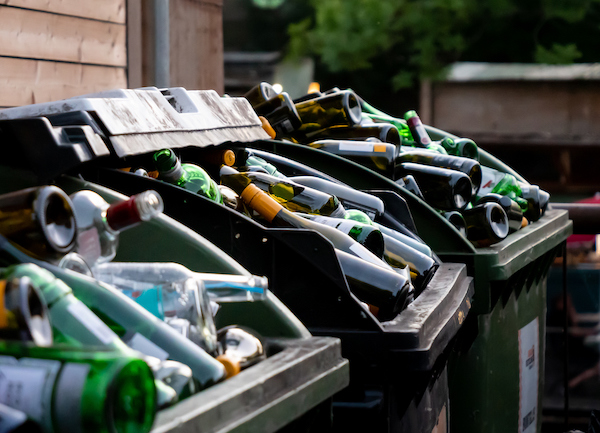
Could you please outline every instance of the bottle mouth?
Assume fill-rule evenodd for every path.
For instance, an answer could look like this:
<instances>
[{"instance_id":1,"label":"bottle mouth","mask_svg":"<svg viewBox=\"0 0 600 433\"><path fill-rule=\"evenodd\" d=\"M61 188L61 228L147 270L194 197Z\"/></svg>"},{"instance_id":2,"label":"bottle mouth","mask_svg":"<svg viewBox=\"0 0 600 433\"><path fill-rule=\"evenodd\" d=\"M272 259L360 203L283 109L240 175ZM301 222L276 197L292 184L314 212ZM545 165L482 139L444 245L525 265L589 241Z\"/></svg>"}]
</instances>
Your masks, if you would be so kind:
<instances>
[{"instance_id":1,"label":"bottle mouth","mask_svg":"<svg viewBox=\"0 0 600 433\"><path fill-rule=\"evenodd\" d=\"M482 172L480 166L477 164L472 167L469 178L470 177L471 180L472 186L472 195L475 196L479 190L482 180Z\"/></svg>"},{"instance_id":2,"label":"bottle mouth","mask_svg":"<svg viewBox=\"0 0 600 433\"><path fill-rule=\"evenodd\" d=\"M462 139L457 143L458 147L458 155L476 160L479 160L478 147L472 140L466 139Z\"/></svg>"},{"instance_id":3,"label":"bottle mouth","mask_svg":"<svg viewBox=\"0 0 600 433\"><path fill-rule=\"evenodd\" d=\"M446 218L462 235L466 237L467 234L466 225L464 218L460 213L456 212L451 212Z\"/></svg>"},{"instance_id":4,"label":"bottle mouth","mask_svg":"<svg viewBox=\"0 0 600 433\"><path fill-rule=\"evenodd\" d=\"M157 169L163 171L168 170L172 167L176 160L175 156L172 150L168 149L164 149L155 153L153 156Z\"/></svg>"},{"instance_id":5,"label":"bottle mouth","mask_svg":"<svg viewBox=\"0 0 600 433\"><path fill-rule=\"evenodd\" d=\"M489 203L485 205L487 207L486 212L487 218L490 223L490 227L494 234L500 239L505 239L509 232L508 218L503 208L499 205L493 203Z\"/></svg>"},{"instance_id":6,"label":"bottle mouth","mask_svg":"<svg viewBox=\"0 0 600 433\"><path fill-rule=\"evenodd\" d=\"M401 141L399 132L397 128L392 125L387 128L387 129L385 133L384 140L385 142L394 144L398 146L401 145Z\"/></svg>"},{"instance_id":7,"label":"bottle mouth","mask_svg":"<svg viewBox=\"0 0 600 433\"><path fill-rule=\"evenodd\" d=\"M355 125L360 123L362 119L362 111L357 95L351 92L346 92L344 96L346 111L350 126Z\"/></svg>"},{"instance_id":8,"label":"bottle mouth","mask_svg":"<svg viewBox=\"0 0 600 433\"><path fill-rule=\"evenodd\" d=\"M364 242L365 247L379 258L381 258L384 252L385 247L384 244L384 239L382 233L378 230L372 230L367 237Z\"/></svg>"},{"instance_id":9,"label":"bottle mouth","mask_svg":"<svg viewBox=\"0 0 600 433\"><path fill-rule=\"evenodd\" d=\"M467 206L472 196L473 185L468 176L464 176L459 178L455 184L453 190L453 197L454 205L456 209L463 209Z\"/></svg>"},{"instance_id":10,"label":"bottle mouth","mask_svg":"<svg viewBox=\"0 0 600 433\"><path fill-rule=\"evenodd\" d=\"M50 247L58 253L66 253L72 250L74 246L77 232L73 205L69 197L63 191L56 187L48 187L42 189L39 196L39 201L44 204L40 212L41 218L40 224Z\"/></svg>"}]
</instances>

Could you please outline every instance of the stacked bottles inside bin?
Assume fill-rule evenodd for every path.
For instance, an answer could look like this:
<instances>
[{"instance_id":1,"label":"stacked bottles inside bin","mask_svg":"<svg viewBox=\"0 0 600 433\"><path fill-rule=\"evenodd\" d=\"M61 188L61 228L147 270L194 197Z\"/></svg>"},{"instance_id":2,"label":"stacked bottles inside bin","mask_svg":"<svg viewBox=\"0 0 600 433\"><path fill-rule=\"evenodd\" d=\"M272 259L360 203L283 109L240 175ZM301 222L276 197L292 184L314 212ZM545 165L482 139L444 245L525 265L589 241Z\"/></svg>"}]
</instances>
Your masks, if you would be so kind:
<instances>
[{"instance_id":1,"label":"stacked bottles inside bin","mask_svg":"<svg viewBox=\"0 0 600 433\"><path fill-rule=\"evenodd\" d=\"M159 179L189 190L215 202L227 206L268 227L278 227L311 229L321 234L333 244L337 258L351 290L379 320L386 321L395 318L427 285L439 266L439 262L427 245L408 229L403 233L374 222L372 216L384 212L384 204L378 197L335 182L312 176L286 176L275 166L254 153L251 149L218 147L214 149L204 149L202 153L207 158L199 157L194 163L186 162L182 163L172 149L163 149L153 155L154 166L145 167L147 171L162 170L158 161L159 157L169 158L171 166L194 167L193 172L202 171L205 175L205 184L220 182L214 189L220 189L222 200L207 195L189 182L181 182L182 176L169 178L158 176ZM225 155L228 151L234 153L234 159L213 158L216 155ZM214 173L213 178L207 173Z\"/></svg>"},{"instance_id":2,"label":"stacked bottles inside bin","mask_svg":"<svg viewBox=\"0 0 600 433\"><path fill-rule=\"evenodd\" d=\"M156 412L219 382L264 359L266 355L263 339L252 330L233 326L216 330L214 319L221 303L257 301L266 295L268 284L265 277L198 273L176 263L124 263L114 262L120 232L159 216L163 209L162 198L153 190L110 204L94 191L82 190L69 196L57 186L41 186L0 195L0 372L4 379L0 387L0 411L13 428L39 429L45 432L80 430L94 432L147 432L151 428Z\"/></svg>"},{"instance_id":3,"label":"stacked bottles inside bin","mask_svg":"<svg viewBox=\"0 0 600 433\"><path fill-rule=\"evenodd\" d=\"M436 141L431 139L427 130L414 110L406 112L403 119L395 118L371 106L350 89L344 90L334 88L325 92L312 92L294 101L288 112L297 127L277 131L277 138L305 145L342 156L388 177L436 209L477 247L489 246L502 240L510 233L538 220L546 210L550 195L538 187L518 180L511 174L480 164L478 146L471 139L446 137ZM269 84L262 82L247 93L250 102L261 115L270 120L272 115L265 110L271 100L281 97Z\"/></svg>"}]
</instances>

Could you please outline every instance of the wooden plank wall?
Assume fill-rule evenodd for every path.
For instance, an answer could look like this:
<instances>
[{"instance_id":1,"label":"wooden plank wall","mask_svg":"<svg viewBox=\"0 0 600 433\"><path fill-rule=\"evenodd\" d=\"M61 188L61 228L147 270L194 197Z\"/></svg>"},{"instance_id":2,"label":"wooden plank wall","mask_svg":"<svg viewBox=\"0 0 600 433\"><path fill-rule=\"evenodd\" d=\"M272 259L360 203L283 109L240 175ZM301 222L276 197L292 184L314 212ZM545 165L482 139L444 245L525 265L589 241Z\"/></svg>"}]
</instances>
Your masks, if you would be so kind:
<instances>
[{"instance_id":1,"label":"wooden plank wall","mask_svg":"<svg viewBox=\"0 0 600 433\"><path fill-rule=\"evenodd\" d=\"M126 0L0 0L0 99L0 107L9 107L56 100L107 89L127 87L127 49Z\"/></svg>"}]
</instances>

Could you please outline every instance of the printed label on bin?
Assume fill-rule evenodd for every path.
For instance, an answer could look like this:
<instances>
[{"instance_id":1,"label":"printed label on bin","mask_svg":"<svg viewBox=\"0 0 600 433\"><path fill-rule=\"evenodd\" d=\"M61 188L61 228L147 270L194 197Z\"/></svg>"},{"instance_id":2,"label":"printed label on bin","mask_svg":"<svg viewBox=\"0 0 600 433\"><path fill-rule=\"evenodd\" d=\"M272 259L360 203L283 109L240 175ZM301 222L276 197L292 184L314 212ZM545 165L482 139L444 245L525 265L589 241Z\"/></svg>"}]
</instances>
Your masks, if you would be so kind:
<instances>
[{"instance_id":1,"label":"printed label on bin","mask_svg":"<svg viewBox=\"0 0 600 433\"><path fill-rule=\"evenodd\" d=\"M339 150L342 151L369 152L373 152L374 147L372 143L365 142L362 142L358 143L340 143L339 146Z\"/></svg>"},{"instance_id":2,"label":"printed label on bin","mask_svg":"<svg viewBox=\"0 0 600 433\"><path fill-rule=\"evenodd\" d=\"M519 426L518 433L525 433L535 432L536 430L538 411L538 392L539 370L539 331L538 318L536 318L518 331L519 355Z\"/></svg>"},{"instance_id":3,"label":"printed label on bin","mask_svg":"<svg viewBox=\"0 0 600 433\"><path fill-rule=\"evenodd\" d=\"M98 339L104 344L110 344L119 337L103 322L84 304L80 301L76 301L67 307L67 311L74 317Z\"/></svg>"},{"instance_id":4,"label":"printed label on bin","mask_svg":"<svg viewBox=\"0 0 600 433\"><path fill-rule=\"evenodd\" d=\"M133 337L126 344L131 348L140 352L146 355L152 356L163 361L169 358L169 353L164 350L160 347L139 333L135 333Z\"/></svg>"}]
</instances>

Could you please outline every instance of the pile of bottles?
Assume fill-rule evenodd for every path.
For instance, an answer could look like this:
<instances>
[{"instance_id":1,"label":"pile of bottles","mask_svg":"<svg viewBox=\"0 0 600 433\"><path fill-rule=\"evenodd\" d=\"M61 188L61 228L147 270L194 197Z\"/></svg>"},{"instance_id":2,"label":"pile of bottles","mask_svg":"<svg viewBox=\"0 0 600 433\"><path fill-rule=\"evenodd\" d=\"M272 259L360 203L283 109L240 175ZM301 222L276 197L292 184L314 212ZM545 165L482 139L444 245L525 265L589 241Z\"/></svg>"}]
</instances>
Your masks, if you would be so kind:
<instances>
[{"instance_id":1,"label":"pile of bottles","mask_svg":"<svg viewBox=\"0 0 600 433\"><path fill-rule=\"evenodd\" d=\"M428 130L414 110L406 112L403 119L395 118L371 106L350 89L342 90L334 88L324 92L314 91L294 100L285 92L277 93L269 83L261 82L244 94L259 116L263 116L270 127L271 136L276 139L305 145L345 157L388 177L438 211L477 247L485 247L503 240L508 234L539 220L548 206L549 194L538 187L518 180L513 175L481 164L477 145L471 139L453 137L448 134L438 141L431 140Z\"/></svg>"},{"instance_id":2,"label":"pile of bottles","mask_svg":"<svg viewBox=\"0 0 600 433\"><path fill-rule=\"evenodd\" d=\"M69 196L57 186L40 186L0 195L0 392L0 430L4 432L21 431L149 432L156 412L236 374L266 357L263 338L249 329L233 326L216 330L214 316L223 302L243 302L263 297L267 289L267 278L256 276L209 274L197 273L177 263L131 263L114 261L120 232L160 216L163 211L163 200L157 192L149 190L109 205L97 192L81 190Z\"/></svg>"}]
</instances>

